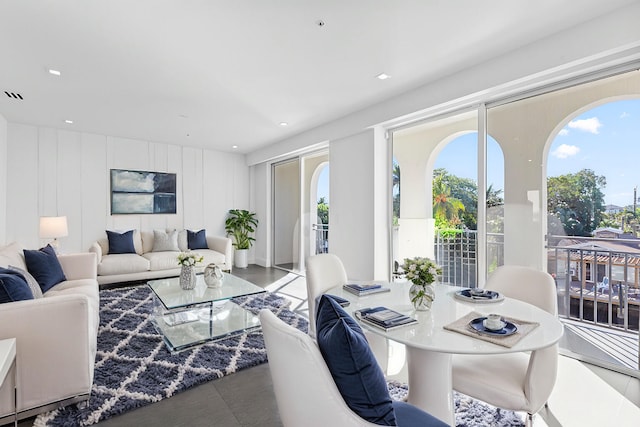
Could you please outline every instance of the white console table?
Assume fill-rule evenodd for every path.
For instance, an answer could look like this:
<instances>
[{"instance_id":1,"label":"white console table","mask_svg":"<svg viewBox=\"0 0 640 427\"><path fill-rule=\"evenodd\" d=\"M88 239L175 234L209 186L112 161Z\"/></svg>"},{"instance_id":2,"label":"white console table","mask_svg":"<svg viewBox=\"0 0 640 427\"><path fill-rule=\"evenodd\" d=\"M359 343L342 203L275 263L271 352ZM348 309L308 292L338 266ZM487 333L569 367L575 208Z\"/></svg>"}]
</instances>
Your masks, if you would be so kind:
<instances>
[{"instance_id":1,"label":"white console table","mask_svg":"<svg viewBox=\"0 0 640 427\"><path fill-rule=\"evenodd\" d=\"M4 384L10 372L13 371L12 375L13 375L12 379L14 391L13 393L14 403L14 426L18 426L17 411L17 380L16 357L16 339L14 338L0 340L0 386Z\"/></svg>"}]
</instances>

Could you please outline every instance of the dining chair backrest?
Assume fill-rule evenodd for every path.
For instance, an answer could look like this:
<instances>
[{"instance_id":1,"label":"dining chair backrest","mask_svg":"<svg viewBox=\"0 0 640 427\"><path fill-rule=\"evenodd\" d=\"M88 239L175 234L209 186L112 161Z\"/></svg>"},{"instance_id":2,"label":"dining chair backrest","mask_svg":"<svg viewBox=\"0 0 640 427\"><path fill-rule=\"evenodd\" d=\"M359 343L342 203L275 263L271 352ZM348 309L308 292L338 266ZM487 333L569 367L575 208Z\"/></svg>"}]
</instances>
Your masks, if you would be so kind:
<instances>
[{"instance_id":1,"label":"dining chair backrest","mask_svg":"<svg viewBox=\"0 0 640 427\"><path fill-rule=\"evenodd\" d=\"M266 346L272 380L281 419L285 426L315 426L322 427L331 425L348 426L377 426L362 419L348 407L338 389L317 344L313 338L280 320L269 310L263 309L259 314Z\"/></svg>"},{"instance_id":2,"label":"dining chair backrest","mask_svg":"<svg viewBox=\"0 0 640 427\"><path fill-rule=\"evenodd\" d=\"M534 305L548 312L553 315L557 315L557 294L553 277L546 272L525 266L505 265L497 268L488 279L485 288L489 290L497 291L507 297L520 300Z\"/></svg>"},{"instance_id":3,"label":"dining chair backrest","mask_svg":"<svg viewBox=\"0 0 640 427\"><path fill-rule=\"evenodd\" d=\"M309 257L306 264L306 278L309 314L309 334L315 338L316 307L317 300L320 295L324 294L327 290L337 286L341 286L347 283L347 275L343 264L339 257L333 254L326 253Z\"/></svg>"}]
</instances>

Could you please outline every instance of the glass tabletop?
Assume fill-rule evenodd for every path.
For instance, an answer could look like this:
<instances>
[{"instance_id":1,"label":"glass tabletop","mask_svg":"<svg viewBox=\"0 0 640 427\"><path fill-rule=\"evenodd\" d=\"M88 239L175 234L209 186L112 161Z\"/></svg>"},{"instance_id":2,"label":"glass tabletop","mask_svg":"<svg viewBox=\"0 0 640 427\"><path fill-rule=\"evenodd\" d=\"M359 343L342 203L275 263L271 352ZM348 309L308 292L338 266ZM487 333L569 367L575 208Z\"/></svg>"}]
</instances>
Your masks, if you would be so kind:
<instances>
[{"instance_id":1,"label":"glass tabletop","mask_svg":"<svg viewBox=\"0 0 640 427\"><path fill-rule=\"evenodd\" d=\"M207 287L202 274L197 275L197 283L195 288L191 290L183 290L179 284L179 277L168 278L149 281L148 285L165 307L168 310L178 309L195 305L227 300L236 297L250 295L265 292L264 289L245 280L227 273L223 273L224 275L222 286L217 288L211 288Z\"/></svg>"}]
</instances>

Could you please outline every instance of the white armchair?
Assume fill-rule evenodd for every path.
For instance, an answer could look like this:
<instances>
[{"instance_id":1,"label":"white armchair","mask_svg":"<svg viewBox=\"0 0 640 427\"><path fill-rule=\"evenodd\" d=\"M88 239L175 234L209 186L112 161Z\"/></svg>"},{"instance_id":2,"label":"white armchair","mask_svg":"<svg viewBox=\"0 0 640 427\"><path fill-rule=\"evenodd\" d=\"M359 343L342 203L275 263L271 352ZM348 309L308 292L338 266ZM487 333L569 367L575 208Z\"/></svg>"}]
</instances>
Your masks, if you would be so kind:
<instances>
[{"instance_id":1,"label":"white armchair","mask_svg":"<svg viewBox=\"0 0 640 427\"><path fill-rule=\"evenodd\" d=\"M347 283L348 279L344 266L340 258L333 254L320 254L311 257L307 260L306 277L307 290L309 313L309 334L315 338L317 301L319 297L330 289L337 286L341 286ZM365 330L365 335L380 367L386 372L388 364L388 344L385 338L369 332Z\"/></svg>"},{"instance_id":2,"label":"white armchair","mask_svg":"<svg viewBox=\"0 0 640 427\"><path fill-rule=\"evenodd\" d=\"M531 425L533 415L544 407L556 382L558 358L558 344L528 353L519 353L481 356L477 355L453 355L453 388L458 391L504 409L528 412L527 423ZM505 296L530 303L552 314L557 316L557 298L554 279L549 274L532 268L519 266L500 266L489 278L485 288L501 293Z\"/></svg>"}]
</instances>

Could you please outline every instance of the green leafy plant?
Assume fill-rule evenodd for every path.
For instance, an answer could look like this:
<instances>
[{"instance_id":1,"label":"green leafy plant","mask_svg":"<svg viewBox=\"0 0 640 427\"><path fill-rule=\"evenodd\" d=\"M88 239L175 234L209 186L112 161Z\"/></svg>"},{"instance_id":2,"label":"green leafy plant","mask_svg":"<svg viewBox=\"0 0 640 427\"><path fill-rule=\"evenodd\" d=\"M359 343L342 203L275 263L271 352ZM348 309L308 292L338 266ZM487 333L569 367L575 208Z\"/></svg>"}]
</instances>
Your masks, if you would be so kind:
<instances>
[{"instance_id":1,"label":"green leafy plant","mask_svg":"<svg viewBox=\"0 0 640 427\"><path fill-rule=\"evenodd\" d=\"M256 214L255 212L249 212L248 210L232 209L228 213L229 215L225 222L225 230L228 236L232 236L234 242L233 244L236 249L249 249L255 240L249 233L254 233L259 221L255 218Z\"/></svg>"}]
</instances>

